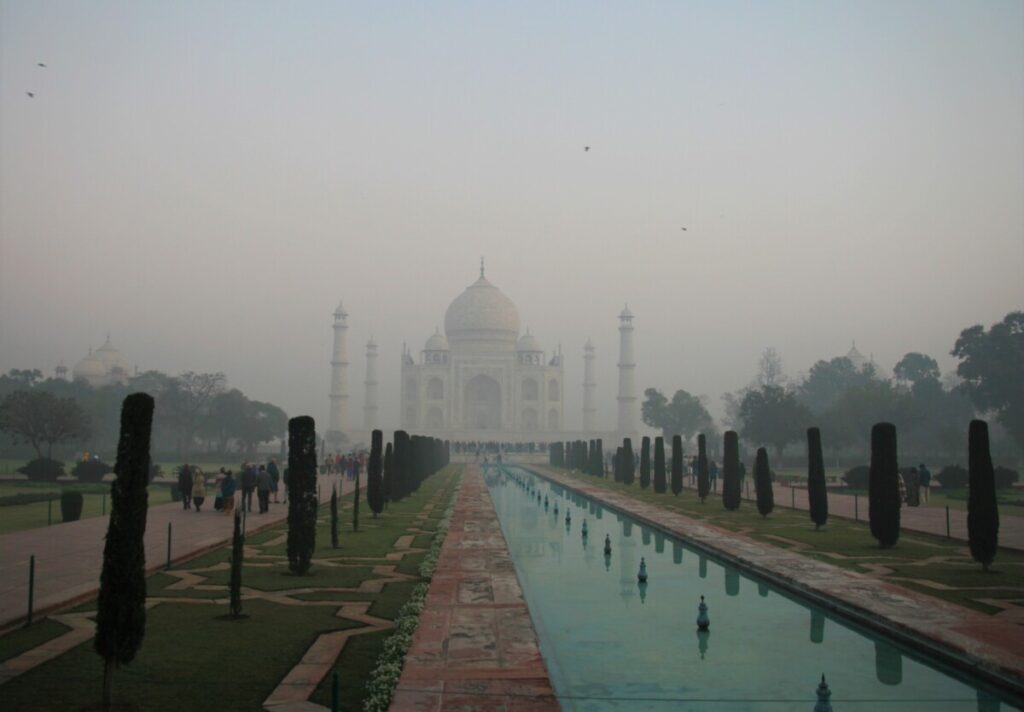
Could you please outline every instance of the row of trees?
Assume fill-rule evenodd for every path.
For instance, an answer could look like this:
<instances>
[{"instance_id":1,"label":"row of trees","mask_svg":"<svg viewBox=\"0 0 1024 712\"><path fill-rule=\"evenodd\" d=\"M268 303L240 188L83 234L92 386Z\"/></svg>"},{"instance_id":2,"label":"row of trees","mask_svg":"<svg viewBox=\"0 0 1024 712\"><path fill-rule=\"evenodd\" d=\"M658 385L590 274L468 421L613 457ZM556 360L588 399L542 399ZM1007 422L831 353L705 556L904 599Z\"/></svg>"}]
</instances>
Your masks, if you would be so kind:
<instances>
[{"instance_id":1,"label":"row of trees","mask_svg":"<svg viewBox=\"0 0 1024 712\"><path fill-rule=\"evenodd\" d=\"M228 389L225 374L187 372L174 377L157 371L147 371L129 379L127 383L94 388L83 381L44 379L38 370L13 370L0 377L0 429L10 437L9 445L27 444L35 451L37 457L52 457L53 448L74 444L94 452L113 450L118 433L118 416L120 404L129 393L143 391L154 396L155 408L151 437L156 450L175 454L182 458L199 451L222 454L235 452L252 455L260 444L284 437L288 418L282 409L272 404L251 399L237 389Z\"/></svg>"}]
</instances>

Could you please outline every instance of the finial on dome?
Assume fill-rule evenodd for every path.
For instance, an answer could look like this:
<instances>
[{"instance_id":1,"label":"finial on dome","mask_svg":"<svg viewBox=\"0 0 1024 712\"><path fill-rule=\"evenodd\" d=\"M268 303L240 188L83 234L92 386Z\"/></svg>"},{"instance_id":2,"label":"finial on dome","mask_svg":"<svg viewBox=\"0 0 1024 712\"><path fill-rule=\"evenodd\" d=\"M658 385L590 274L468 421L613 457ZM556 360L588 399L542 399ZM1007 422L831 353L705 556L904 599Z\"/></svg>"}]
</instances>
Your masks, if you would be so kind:
<instances>
[{"instance_id":1,"label":"finial on dome","mask_svg":"<svg viewBox=\"0 0 1024 712\"><path fill-rule=\"evenodd\" d=\"M480 263L480 278L484 278L485 275L484 258L485 257L481 256Z\"/></svg>"}]
</instances>

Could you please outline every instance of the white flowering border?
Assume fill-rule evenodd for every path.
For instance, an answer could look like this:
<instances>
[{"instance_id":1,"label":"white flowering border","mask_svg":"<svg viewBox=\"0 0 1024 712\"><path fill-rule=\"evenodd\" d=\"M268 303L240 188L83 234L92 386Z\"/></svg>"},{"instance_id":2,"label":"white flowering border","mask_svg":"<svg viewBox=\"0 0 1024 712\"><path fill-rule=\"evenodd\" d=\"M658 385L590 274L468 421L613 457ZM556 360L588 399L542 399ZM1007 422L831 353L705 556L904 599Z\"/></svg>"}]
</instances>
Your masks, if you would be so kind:
<instances>
[{"instance_id":1,"label":"white flowering border","mask_svg":"<svg viewBox=\"0 0 1024 712\"><path fill-rule=\"evenodd\" d=\"M440 550L450 525L451 516L461 484L460 479L438 524L429 550L419 568L419 575L427 580L414 587L407 602L401 608L395 621L396 627L384 644L384 648L370 677L363 709L369 712L387 712L404 664L404 659L417 626Z\"/></svg>"}]
</instances>

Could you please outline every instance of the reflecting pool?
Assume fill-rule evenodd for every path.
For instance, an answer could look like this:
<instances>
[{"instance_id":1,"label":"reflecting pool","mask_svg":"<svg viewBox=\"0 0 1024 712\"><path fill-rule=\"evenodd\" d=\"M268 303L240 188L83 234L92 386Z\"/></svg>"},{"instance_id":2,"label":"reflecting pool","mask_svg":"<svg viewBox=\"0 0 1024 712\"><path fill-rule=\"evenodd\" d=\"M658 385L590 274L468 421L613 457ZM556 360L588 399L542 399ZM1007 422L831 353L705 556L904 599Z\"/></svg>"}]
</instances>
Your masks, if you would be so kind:
<instances>
[{"instance_id":1,"label":"reflecting pool","mask_svg":"<svg viewBox=\"0 0 1024 712\"><path fill-rule=\"evenodd\" d=\"M485 469L485 475L554 686L564 710L644 709L659 710L751 710L812 712L817 698L815 691L822 674L826 675L835 712L879 710L988 711L1016 709L994 694L944 672L897 647L710 558L653 529L514 466ZM697 632L696 620L701 595L706 601L711 625L706 633ZM639 585L637 575L643 558L650 579ZM611 547L610 557L604 554L606 535Z\"/></svg>"}]
</instances>

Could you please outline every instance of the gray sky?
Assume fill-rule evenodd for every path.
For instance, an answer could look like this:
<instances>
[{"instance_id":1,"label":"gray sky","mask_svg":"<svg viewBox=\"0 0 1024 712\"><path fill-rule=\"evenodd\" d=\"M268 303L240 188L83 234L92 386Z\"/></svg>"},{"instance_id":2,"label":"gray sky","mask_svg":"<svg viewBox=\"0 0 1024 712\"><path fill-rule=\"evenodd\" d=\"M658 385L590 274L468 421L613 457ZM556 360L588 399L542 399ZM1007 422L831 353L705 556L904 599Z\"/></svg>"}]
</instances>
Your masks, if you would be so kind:
<instances>
[{"instance_id":1,"label":"gray sky","mask_svg":"<svg viewBox=\"0 0 1024 712\"><path fill-rule=\"evenodd\" d=\"M582 345L589 335L597 346L599 424L614 426L618 313L626 301L636 315L637 385L705 394L717 414L719 393L748 383L764 346L778 348L790 377L856 344L889 369L906 351L924 351L951 368L948 352L962 327L997 321L1024 301L1024 2L522 3L452 3L60 2L0 0L0 369L72 365L107 335L132 363L169 372L221 370L250 397L276 402L292 414L326 418L332 312L340 297L350 313L351 409L361 425L363 346L371 333L380 345L382 425L396 423L400 344L419 350L455 297L476 278L480 254L486 256L488 277L517 304L522 320L550 351L561 343L567 355L566 425L580 427Z\"/></svg>"}]
</instances>

